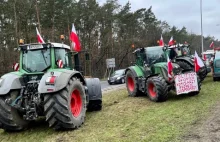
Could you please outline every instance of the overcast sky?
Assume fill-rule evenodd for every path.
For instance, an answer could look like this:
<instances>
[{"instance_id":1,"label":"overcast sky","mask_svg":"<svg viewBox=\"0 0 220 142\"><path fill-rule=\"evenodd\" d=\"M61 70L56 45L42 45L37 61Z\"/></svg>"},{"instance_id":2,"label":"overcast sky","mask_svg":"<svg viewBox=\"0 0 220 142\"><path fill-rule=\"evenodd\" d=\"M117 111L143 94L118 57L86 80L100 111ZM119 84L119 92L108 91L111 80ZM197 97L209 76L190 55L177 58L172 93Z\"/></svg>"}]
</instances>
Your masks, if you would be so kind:
<instances>
[{"instance_id":1,"label":"overcast sky","mask_svg":"<svg viewBox=\"0 0 220 142\"><path fill-rule=\"evenodd\" d=\"M172 27L174 25L181 29L184 25L190 33L192 30L192 32L197 34L201 34L201 29L200 4L200 0L130 0L132 12L133 11L134 11L141 8L148 8L151 6L154 13L159 20L164 20L168 22ZM203 32L204 36L210 35L215 37L220 40L220 0L203 0ZM118 0L121 5L125 5L128 1L128 0ZM98 0L100 4L102 4L107 0Z\"/></svg>"}]
</instances>

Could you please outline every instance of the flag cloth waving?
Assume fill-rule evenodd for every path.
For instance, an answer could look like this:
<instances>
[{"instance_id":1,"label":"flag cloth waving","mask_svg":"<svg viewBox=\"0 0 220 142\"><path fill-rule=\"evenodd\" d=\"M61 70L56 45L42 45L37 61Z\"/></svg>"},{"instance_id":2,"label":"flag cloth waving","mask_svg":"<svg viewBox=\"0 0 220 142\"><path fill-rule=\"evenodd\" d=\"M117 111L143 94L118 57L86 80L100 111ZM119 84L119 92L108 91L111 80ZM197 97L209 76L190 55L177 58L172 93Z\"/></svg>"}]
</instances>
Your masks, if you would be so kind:
<instances>
[{"instance_id":1,"label":"flag cloth waving","mask_svg":"<svg viewBox=\"0 0 220 142\"><path fill-rule=\"evenodd\" d=\"M195 50L194 64L195 68L195 72L198 72L200 69L201 68L205 65L204 64L202 60L198 55L196 51Z\"/></svg>"},{"instance_id":2,"label":"flag cloth waving","mask_svg":"<svg viewBox=\"0 0 220 142\"><path fill-rule=\"evenodd\" d=\"M172 36L169 41L168 45L170 46L174 44L173 36Z\"/></svg>"},{"instance_id":3,"label":"flag cloth waving","mask_svg":"<svg viewBox=\"0 0 220 142\"><path fill-rule=\"evenodd\" d=\"M75 51L79 52L81 50L80 43L78 36L77 36L74 24L72 24L72 30L70 35L70 39L72 42L72 46Z\"/></svg>"},{"instance_id":4,"label":"flag cloth waving","mask_svg":"<svg viewBox=\"0 0 220 142\"><path fill-rule=\"evenodd\" d=\"M212 41L209 47L212 48L214 47L214 42Z\"/></svg>"},{"instance_id":5,"label":"flag cloth waving","mask_svg":"<svg viewBox=\"0 0 220 142\"><path fill-rule=\"evenodd\" d=\"M36 26L37 37L38 43L45 43L38 30Z\"/></svg>"},{"instance_id":6,"label":"flag cloth waving","mask_svg":"<svg viewBox=\"0 0 220 142\"><path fill-rule=\"evenodd\" d=\"M168 70L168 74L169 82L172 78L172 72L173 68L171 60L170 61L169 56L167 56L167 62Z\"/></svg>"},{"instance_id":7,"label":"flag cloth waving","mask_svg":"<svg viewBox=\"0 0 220 142\"><path fill-rule=\"evenodd\" d=\"M159 46L164 46L164 44L162 34L159 42Z\"/></svg>"}]
</instances>

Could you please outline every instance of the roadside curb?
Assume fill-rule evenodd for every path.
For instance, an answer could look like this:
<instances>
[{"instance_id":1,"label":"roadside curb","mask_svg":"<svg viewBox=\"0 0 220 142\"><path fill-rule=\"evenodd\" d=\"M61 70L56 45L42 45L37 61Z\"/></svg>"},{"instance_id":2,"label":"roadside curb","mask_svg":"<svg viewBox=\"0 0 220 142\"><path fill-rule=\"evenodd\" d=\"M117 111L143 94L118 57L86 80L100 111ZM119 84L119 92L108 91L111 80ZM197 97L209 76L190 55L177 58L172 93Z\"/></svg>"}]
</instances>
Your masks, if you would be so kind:
<instances>
[{"instance_id":1,"label":"roadside curb","mask_svg":"<svg viewBox=\"0 0 220 142\"><path fill-rule=\"evenodd\" d=\"M112 91L125 89L126 87L123 83L122 85L114 86L103 89L102 88L102 93L107 93Z\"/></svg>"}]
</instances>

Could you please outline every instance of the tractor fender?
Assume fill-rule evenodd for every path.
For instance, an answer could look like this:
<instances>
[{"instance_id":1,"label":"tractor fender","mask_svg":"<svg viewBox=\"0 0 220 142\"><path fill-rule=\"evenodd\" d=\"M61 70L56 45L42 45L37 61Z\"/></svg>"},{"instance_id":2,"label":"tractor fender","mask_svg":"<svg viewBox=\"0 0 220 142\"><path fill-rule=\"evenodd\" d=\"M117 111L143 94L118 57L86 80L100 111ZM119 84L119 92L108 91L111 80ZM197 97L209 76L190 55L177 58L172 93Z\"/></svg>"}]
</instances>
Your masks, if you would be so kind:
<instances>
[{"instance_id":1,"label":"tractor fender","mask_svg":"<svg viewBox=\"0 0 220 142\"><path fill-rule=\"evenodd\" d=\"M80 72L71 70L66 70L61 72L59 71L53 71L45 73L40 81L38 88L38 92L41 93L51 93L59 91L66 87L69 81L72 77L77 77L83 84L84 86L85 84L85 80L83 76L82 76ZM56 76L55 83L54 85L46 85L46 80L49 79L47 78L52 76L53 73L53 76Z\"/></svg>"},{"instance_id":2,"label":"tractor fender","mask_svg":"<svg viewBox=\"0 0 220 142\"><path fill-rule=\"evenodd\" d=\"M87 89L88 99L89 101L93 100L94 101L98 100L102 100L102 93L100 80L97 78L86 78L85 80Z\"/></svg>"},{"instance_id":3,"label":"tractor fender","mask_svg":"<svg viewBox=\"0 0 220 142\"><path fill-rule=\"evenodd\" d=\"M194 63L190 57L184 56L186 57L180 57L176 58L176 61L182 61L186 62L192 67L194 67Z\"/></svg>"},{"instance_id":4,"label":"tractor fender","mask_svg":"<svg viewBox=\"0 0 220 142\"><path fill-rule=\"evenodd\" d=\"M9 73L4 75L0 78L2 79L0 83L0 95L4 95L8 93L9 93L10 90L17 89L21 89L22 85L21 86L21 82L20 80L21 76L15 74Z\"/></svg>"},{"instance_id":5,"label":"tractor fender","mask_svg":"<svg viewBox=\"0 0 220 142\"><path fill-rule=\"evenodd\" d=\"M144 74L140 67L139 67L135 65L136 66L132 66L128 67L125 71L125 75L127 72L128 71L130 70L134 75L136 77L134 78L139 77L144 77Z\"/></svg>"}]
</instances>

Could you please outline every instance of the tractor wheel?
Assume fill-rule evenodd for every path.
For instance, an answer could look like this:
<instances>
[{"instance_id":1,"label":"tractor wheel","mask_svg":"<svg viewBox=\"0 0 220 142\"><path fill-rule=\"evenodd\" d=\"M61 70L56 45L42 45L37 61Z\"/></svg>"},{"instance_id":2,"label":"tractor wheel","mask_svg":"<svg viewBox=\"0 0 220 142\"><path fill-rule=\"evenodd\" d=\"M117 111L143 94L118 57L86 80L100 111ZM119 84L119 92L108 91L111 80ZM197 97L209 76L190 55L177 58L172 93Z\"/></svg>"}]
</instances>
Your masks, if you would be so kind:
<instances>
[{"instance_id":1,"label":"tractor wheel","mask_svg":"<svg viewBox=\"0 0 220 142\"><path fill-rule=\"evenodd\" d=\"M166 101L168 97L168 88L166 82L162 77L158 76L155 76L148 78L146 85L147 85L147 92L148 96L150 99L151 100L155 102L159 102Z\"/></svg>"},{"instance_id":2,"label":"tractor wheel","mask_svg":"<svg viewBox=\"0 0 220 142\"><path fill-rule=\"evenodd\" d=\"M138 85L132 72L130 71L129 70L126 74L125 80L128 93L130 94L128 95L132 97L136 97L142 95L144 94L142 92L138 90Z\"/></svg>"},{"instance_id":3,"label":"tractor wheel","mask_svg":"<svg viewBox=\"0 0 220 142\"><path fill-rule=\"evenodd\" d=\"M199 76L201 81L203 81L207 75L207 71L206 66L205 66L201 68L198 73Z\"/></svg>"},{"instance_id":4,"label":"tractor wheel","mask_svg":"<svg viewBox=\"0 0 220 142\"><path fill-rule=\"evenodd\" d=\"M0 122L2 126L0 127L6 131L19 131L24 130L28 127L29 121L24 120L22 115L16 109L12 107L7 104L6 103L6 99L7 99L11 98L13 102L16 99L19 94L19 91L13 91L6 95L0 97Z\"/></svg>"},{"instance_id":5,"label":"tractor wheel","mask_svg":"<svg viewBox=\"0 0 220 142\"><path fill-rule=\"evenodd\" d=\"M88 102L89 102L87 106L87 110L90 111L98 111L102 109L102 94L100 80L98 78L94 78L90 79L86 78L86 80L85 78L88 90L88 98L89 98Z\"/></svg>"},{"instance_id":6,"label":"tractor wheel","mask_svg":"<svg viewBox=\"0 0 220 142\"><path fill-rule=\"evenodd\" d=\"M192 67L187 63L183 61L177 61L177 64L183 69L192 69Z\"/></svg>"},{"instance_id":7,"label":"tractor wheel","mask_svg":"<svg viewBox=\"0 0 220 142\"><path fill-rule=\"evenodd\" d=\"M86 110L86 97L84 88L80 81L76 78L71 78L65 88L58 92L53 94L45 94L44 101L44 110L46 115L46 119L49 123L49 127L53 127L55 130L59 130L74 129L80 127L84 122Z\"/></svg>"}]
</instances>

